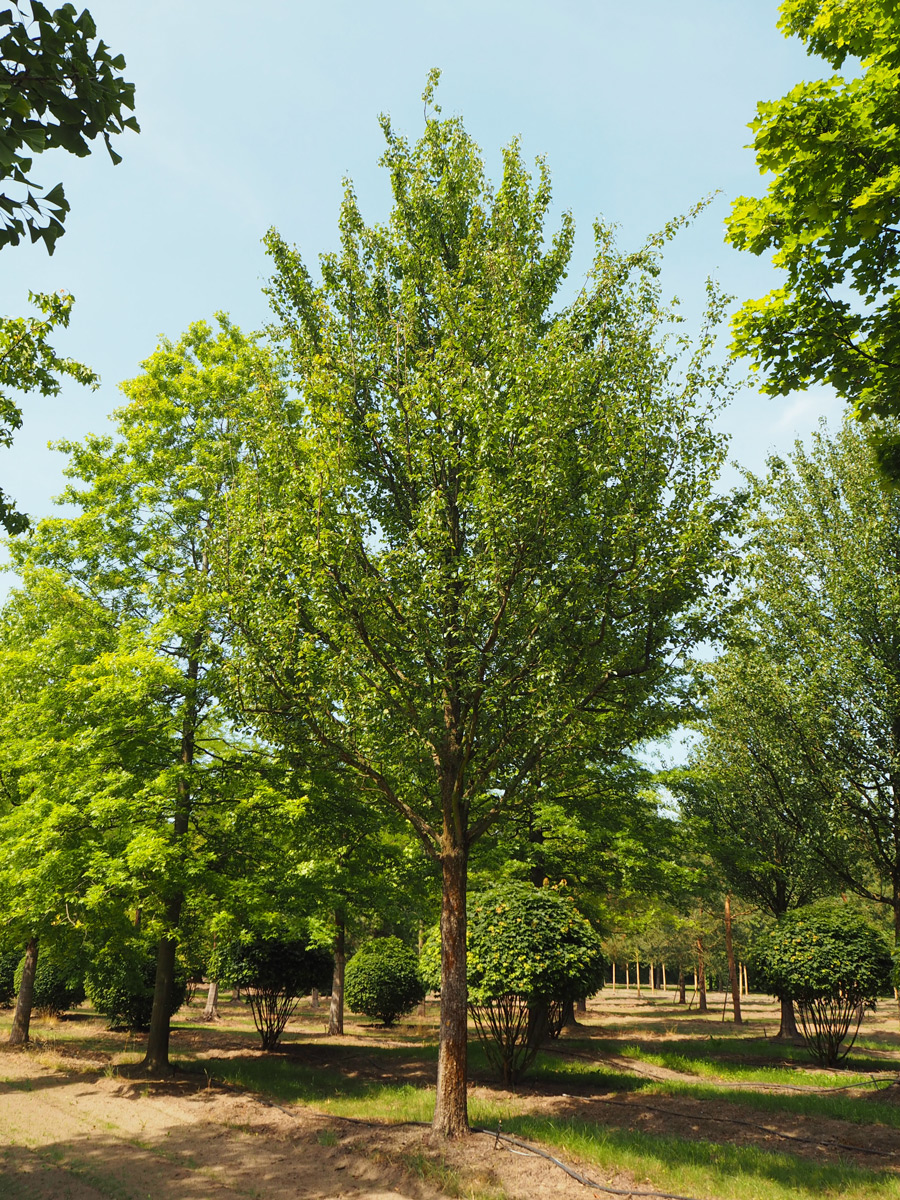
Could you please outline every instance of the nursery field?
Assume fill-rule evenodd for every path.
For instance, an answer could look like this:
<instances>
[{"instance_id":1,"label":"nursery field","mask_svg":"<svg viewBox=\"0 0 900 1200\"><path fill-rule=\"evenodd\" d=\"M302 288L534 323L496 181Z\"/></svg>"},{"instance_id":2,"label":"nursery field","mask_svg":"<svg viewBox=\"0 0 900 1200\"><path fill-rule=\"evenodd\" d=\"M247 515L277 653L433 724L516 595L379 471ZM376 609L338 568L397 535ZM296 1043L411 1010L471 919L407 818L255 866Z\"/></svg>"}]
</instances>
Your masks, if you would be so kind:
<instances>
[{"instance_id":1,"label":"nursery field","mask_svg":"<svg viewBox=\"0 0 900 1200\"><path fill-rule=\"evenodd\" d=\"M676 1006L671 995L606 990L591 1002L579 1026L548 1047L517 1091L496 1084L475 1041L471 1045L470 1118L482 1131L462 1143L434 1143L428 1129L436 1069L436 1006L390 1030L348 1021L343 1038L324 1036L325 1010L303 1002L276 1053L261 1053L248 1006L232 1000L220 1005L222 1019L212 1026L201 1023L202 994L173 1023L174 1078L157 1081L128 1078L128 1067L140 1057L140 1039L109 1030L86 1008L54 1021L35 1020L31 1047L0 1054L0 1194L7 1200L175 1199L201 1200L351 1197L357 1200L422 1200L458 1196L474 1200L654 1193L713 1200L831 1196L900 1198L900 1087L893 1083L900 1061L900 1029L893 1004L866 1016L857 1046L840 1070L814 1069L805 1050L771 1040L778 1027L774 1003L749 996L743 1028L721 1020L723 996L712 995L706 1016ZM559 1159L595 1186L581 1184L552 1162L496 1135L499 1130ZM5 1037L11 1016L2 1014L0 1036Z\"/></svg>"}]
</instances>

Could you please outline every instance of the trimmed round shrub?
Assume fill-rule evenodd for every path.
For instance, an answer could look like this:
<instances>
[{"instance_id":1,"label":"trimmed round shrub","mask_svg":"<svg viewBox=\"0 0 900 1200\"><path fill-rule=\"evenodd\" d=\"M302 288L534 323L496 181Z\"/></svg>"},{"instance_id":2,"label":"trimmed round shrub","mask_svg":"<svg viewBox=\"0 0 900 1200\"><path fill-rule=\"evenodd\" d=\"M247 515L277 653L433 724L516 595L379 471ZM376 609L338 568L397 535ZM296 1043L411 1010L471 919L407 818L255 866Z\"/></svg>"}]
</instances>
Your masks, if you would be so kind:
<instances>
[{"instance_id":1,"label":"trimmed round shrub","mask_svg":"<svg viewBox=\"0 0 900 1200\"><path fill-rule=\"evenodd\" d=\"M489 1060L507 1085L516 1083L524 1074L545 1039L558 1033L566 1002L592 995L602 987L606 964L599 936L575 907L574 900L549 887L537 888L525 883L508 883L468 898L467 969L469 1007ZM427 985L437 988L440 983L440 934L436 927L423 948L422 969Z\"/></svg>"},{"instance_id":2,"label":"trimmed round shrub","mask_svg":"<svg viewBox=\"0 0 900 1200\"><path fill-rule=\"evenodd\" d=\"M888 991L892 976L891 954L886 938L859 913L843 906L811 906L788 913L758 941L755 949L756 969L762 986L780 998L793 1000L797 1005L803 1036L813 1056L823 1065L832 1066L847 1056L855 1041L865 1008L874 1009L877 996Z\"/></svg>"},{"instance_id":3,"label":"trimmed round shrub","mask_svg":"<svg viewBox=\"0 0 900 1200\"><path fill-rule=\"evenodd\" d=\"M144 941L109 943L96 954L86 970L85 985L89 1000L95 1009L107 1017L111 1029L147 1030L150 1024L155 986L157 945ZM181 964L176 961L176 970L169 1014L170 1018L184 1004L186 991L186 974Z\"/></svg>"},{"instance_id":4,"label":"trimmed round shrub","mask_svg":"<svg viewBox=\"0 0 900 1200\"><path fill-rule=\"evenodd\" d=\"M330 992L334 966L332 955L322 948L306 945L305 941L274 938L263 938L253 941L237 941L220 945L212 957L210 969L214 978L228 986L246 989L254 1019L264 1050L274 1050L300 997L315 989Z\"/></svg>"},{"instance_id":5,"label":"trimmed round shrub","mask_svg":"<svg viewBox=\"0 0 900 1200\"><path fill-rule=\"evenodd\" d=\"M68 956L40 946L35 977L32 1006L34 1011L45 1015L56 1016L68 1009L79 1005L85 998L84 971ZM13 985L14 995L18 994L26 957L22 954L15 971Z\"/></svg>"},{"instance_id":6,"label":"trimmed round shrub","mask_svg":"<svg viewBox=\"0 0 900 1200\"><path fill-rule=\"evenodd\" d=\"M395 936L375 939L363 945L347 963L345 978L345 1001L352 1011L361 1013L388 1026L392 1025L425 997L425 988L419 969L418 955Z\"/></svg>"}]
</instances>

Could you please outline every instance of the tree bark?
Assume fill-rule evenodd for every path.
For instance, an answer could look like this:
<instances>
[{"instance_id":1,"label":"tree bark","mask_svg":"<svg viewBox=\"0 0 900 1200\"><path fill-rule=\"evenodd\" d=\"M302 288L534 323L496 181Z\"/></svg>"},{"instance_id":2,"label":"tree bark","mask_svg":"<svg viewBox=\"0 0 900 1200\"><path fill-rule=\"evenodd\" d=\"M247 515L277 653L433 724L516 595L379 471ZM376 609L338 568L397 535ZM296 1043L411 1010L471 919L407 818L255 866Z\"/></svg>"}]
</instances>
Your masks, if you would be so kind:
<instances>
[{"instance_id":1,"label":"tree bark","mask_svg":"<svg viewBox=\"0 0 900 1200\"><path fill-rule=\"evenodd\" d=\"M13 1022L8 1041L10 1045L24 1045L30 1041L29 1032L33 1003L34 987L39 947L38 937L32 937L27 944L25 958Z\"/></svg>"},{"instance_id":2,"label":"tree bark","mask_svg":"<svg viewBox=\"0 0 900 1200\"><path fill-rule=\"evenodd\" d=\"M166 921L170 933L159 942L153 1003L146 1053L139 1070L155 1075L172 1073L169 1061L170 1013L175 973L177 942L175 935L185 895L177 888L166 904ZM202 636L195 633L185 676L187 692L181 737L181 764L184 772L178 780L172 835L175 844L182 856L186 851L185 839L188 832L192 795L187 775L194 761L198 713L196 687L199 674L199 660L196 656L202 643Z\"/></svg>"},{"instance_id":3,"label":"tree bark","mask_svg":"<svg viewBox=\"0 0 900 1200\"><path fill-rule=\"evenodd\" d=\"M587 1011L587 1004L586 997L580 997L575 1004L575 1015L586 1015Z\"/></svg>"},{"instance_id":4,"label":"tree bark","mask_svg":"<svg viewBox=\"0 0 900 1200\"><path fill-rule=\"evenodd\" d=\"M698 958L697 975L696 979L698 995L698 1012L703 1013L708 1011L706 991L705 963L704 958L704 948L702 934L698 934L697 939L697 948Z\"/></svg>"},{"instance_id":5,"label":"tree bark","mask_svg":"<svg viewBox=\"0 0 900 1200\"><path fill-rule=\"evenodd\" d=\"M724 905L726 945L730 984L732 995L735 1024L742 1024L740 996L741 991L736 968L733 946L732 932L731 895L726 893Z\"/></svg>"},{"instance_id":6,"label":"tree bark","mask_svg":"<svg viewBox=\"0 0 900 1200\"><path fill-rule=\"evenodd\" d=\"M209 986L202 1019L209 1022L219 1020L219 1015L217 1006L219 987L218 981L211 979Z\"/></svg>"},{"instance_id":7,"label":"tree bark","mask_svg":"<svg viewBox=\"0 0 900 1200\"><path fill-rule=\"evenodd\" d=\"M635 959L636 975L636 987L637 997L640 998L641 994L640 962L638 954Z\"/></svg>"},{"instance_id":8,"label":"tree bark","mask_svg":"<svg viewBox=\"0 0 900 1200\"><path fill-rule=\"evenodd\" d=\"M329 1035L342 1035L344 1031L344 981L346 958L345 935L345 921L341 913L335 912L334 969L329 1014L329 1020L328 1031Z\"/></svg>"},{"instance_id":9,"label":"tree bark","mask_svg":"<svg viewBox=\"0 0 900 1200\"><path fill-rule=\"evenodd\" d=\"M439 1052L436 1103L432 1129L442 1136L453 1138L467 1135L469 1131L467 1108L467 1043L466 904L467 851L445 828L441 857L442 875L441 946L441 999Z\"/></svg>"},{"instance_id":10,"label":"tree bark","mask_svg":"<svg viewBox=\"0 0 900 1200\"><path fill-rule=\"evenodd\" d=\"M577 1022L575 1014L575 1000L567 1000L563 1002L562 1025L563 1028L577 1028L579 1023Z\"/></svg>"},{"instance_id":11,"label":"tree bark","mask_svg":"<svg viewBox=\"0 0 900 1200\"><path fill-rule=\"evenodd\" d=\"M612 964L612 980L611 978L612 989L615 993L616 987L616 965L613 960Z\"/></svg>"},{"instance_id":12,"label":"tree bark","mask_svg":"<svg viewBox=\"0 0 900 1200\"><path fill-rule=\"evenodd\" d=\"M679 968L678 985L679 994L678 1001L679 1004L686 1004L686 989L685 974L683 968Z\"/></svg>"},{"instance_id":13,"label":"tree bark","mask_svg":"<svg viewBox=\"0 0 900 1200\"><path fill-rule=\"evenodd\" d=\"M777 1037L782 1040L796 1041L801 1039L796 1023L792 1000L781 997L780 1004L781 1019L779 1032Z\"/></svg>"},{"instance_id":14,"label":"tree bark","mask_svg":"<svg viewBox=\"0 0 900 1200\"><path fill-rule=\"evenodd\" d=\"M319 989L313 988L311 991L311 995L310 1006L313 1011L318 1010L320 1003L320 996Z\"/></svg>"}]
</instances>

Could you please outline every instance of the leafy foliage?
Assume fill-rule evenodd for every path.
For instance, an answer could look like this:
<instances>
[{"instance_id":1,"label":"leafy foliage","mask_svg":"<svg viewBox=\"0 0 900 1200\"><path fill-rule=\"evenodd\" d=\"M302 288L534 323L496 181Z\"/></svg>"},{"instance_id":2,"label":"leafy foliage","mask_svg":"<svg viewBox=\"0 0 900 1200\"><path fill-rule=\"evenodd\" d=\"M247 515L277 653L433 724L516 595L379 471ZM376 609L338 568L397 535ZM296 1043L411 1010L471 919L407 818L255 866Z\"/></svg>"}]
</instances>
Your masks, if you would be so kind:
<instances>
[{"instance_id":1,"label":"leafy foliage","mask_svg":"<svg viewBox=\"0 0 900 1200\"><path fill-rule=\"evenodd\" d=\"M85 997L85 981L83 964L64 952L54 949L41 948L35 974L32 1004L34 1011L48 1015L57 1015L81 1003ZM15 969L14 992L19 991L25 960L23 956Z\"/></svg>"},{"instance_id":2,"label":"leafy foliage","mask_svg":"<svg viewBox=\"0 0 900 1200\"><path fill-rule=\"evenodd\" d=\"M890 987L892 958L884 936L853 908L813 906L790 912L761 938L756 947L756 966L761 982L777 995L797 1002L805 1039L814 1056L825 1065L832 1065L850 1053L865 1007L875 1007L876 997ZM841 1049L854 1020L856 1024L849 1045Z\"/></svg>"},{"instance_id":3,"label":"leafy foliage","mask_svg":"<svg viewBox=\"0 0 900 1200\"><path fill-rule=\"evenodd\" d=\"M763 389L781 395L812 382L828 383L852 403L859 416L898 414L900 387L900 299L896 290L900 266L900 19L896 6L871 0L783 0L779 27L787 34L799 36L811 54L819 55L838 71L829 78L799 84L780 100L760 104L752 126L759 170L773 174L765 198L738 198L727 227L731 244L758 254L774 251L774 263L784 271L785 282L762 299L747 302L735 317L735 346L768 372ZM860 68L839 73L846 60L860 60Z\"/></svg>"},{"instance_id":4,"label":"leafy foliage","mask_svg":"<svg viewBox=\"0 0 900 1200\"><path fill-rule=\"evenodd\" d=\"M69 208L61 183L40 196L40 189L29 177L34 155L57 147L81 158L91 153L88 142L101 135L114 164L122 160L111 146L111 136L126 129L140 130L135 118L125 113L134 108L134 85L121 79L126 60L120 55L112 56L104 42L98 39L91 14L66 3L51 13L39 0L14 0L14 5L0 13L0 178L18 185L15 195L0 194L0 247L17 244L27 231L33 242L41 239L52 254Z\"/></svg>"},{"instance_id":5,"label":"leafy foliage","mask_svg":"<svg viewBox=\"0 0 900 1200\"><path fill-rule=\"evenodd\" d=\"M265 1051L275 1049L300 997L314 988L325 991L330 987L333 970L333 960L330 954L320 948L308 946L304 940L287 940L270 937L253 940L227 942L218 947L210 966L213 977L226 984L247 989L255 1023Z\"/></svg>"},{"instance_id":6,"label":"leafy foliage","mask_svg":"<svg viewBox=\"0 0 900 1200\"><path fill-rule=\"evenodd\" d=\"M508 883L469 898L469 916L467 934L469 1004L489 1059L507 1083L515 1083L523 1075L548 1033L554 1012L564 1001L589 996L602 987L606 964L599 937L575 907L573 899L552 888L536 888L520 883ZM427 940L422 957L423 974L428 984L437 986L439 979L439 930Z\"/></svg>"},{"instance_id":7,"label":"leafy foliage","mask_svg":"<svg viewBox=\"0 0 900 1200\"><path fill-rule=\"evenodd\" d=\"M0 950L0 1006L7 1007L13 1003L16 995L15 974L21 958L21 952L20 948Z\"/></svg>"},{"instance_id":8,"label":"leafy foliage","mask_svg":"<svg viewBox=\"0 0 900 1200\"><path fill-rule=\"evenodd\" d=\"M145 1030L149 1027L153 1005L156 968L156 954L154 944L146 938L124 941L117 941L101 948L92 958L86 970L85 983L88 997L95 1008L109 1019L111 1028L124 1028L134 1030ZM169 1002L169 1016L173 1015L185 1001L188 978L182 964L178 965Z\"/></svg>"},{"instance_id":9,"label":"leafy foliage","mask_svg":"<svg viewBox=\"0 0 900 1200\"><path fill-rule=\"evenodd\" d=\"M418 956L397 937L385 937L371 940L360 948L349 961L346 968L345 985L346 1001L351 1010L359 1012L388 1026L393 1025L399 1017L410 1011L426 994L419 968Z\"/></svg>"},{"instance_id":10,"label":"leafy foliage","mask_svg":"<svg viewBox=\"0 0 900 1200\"><path fill-rule=\"evenodd\" d=\"M61 385L60 376L67 376L84 385L94 388L99 384L98 377L87 367L72 359L59 357L47 341L54 328L68 327L74 297L64 294L32 294L29 299L42 313L44 317L0 317L0 446L10 446L14 432L23 424L21 408L9 391L36 391L45 396L57 395ZM0 524L11 534L20 533L28 527L28 518L16 510L12 501L0 491Z\"/></svg>"}]
</instances>

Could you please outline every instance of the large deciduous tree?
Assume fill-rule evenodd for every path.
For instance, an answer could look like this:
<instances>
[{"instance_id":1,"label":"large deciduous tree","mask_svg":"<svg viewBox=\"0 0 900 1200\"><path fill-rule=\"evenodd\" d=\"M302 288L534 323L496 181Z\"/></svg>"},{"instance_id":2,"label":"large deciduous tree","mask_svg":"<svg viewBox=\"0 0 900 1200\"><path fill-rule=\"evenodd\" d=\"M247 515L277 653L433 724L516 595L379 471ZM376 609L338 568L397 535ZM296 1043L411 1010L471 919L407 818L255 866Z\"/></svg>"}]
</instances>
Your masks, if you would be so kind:
<instances>
[{"instance_id":1,"label":"large deciduous tree","mask_svg":"<svg viewBox=\"0 0 900 1200\"><path fill-rule=\"evenodd\" d=\"M861 417L896 415L900 409L900 301L896 292L900 265L900 15L892 0L783 0L779 25L786 35L798 35L812 55L818 55L837 72L829 78L800 83L780 100L760 104L751 127L759 170L772 175L765 197L737 199L727 226L731 244L758 254L774 252L774 264L784 272L784 282L762 299L747 302L735 316L736 346L766 372L763 390L782 395L813 382L831 384ZM882 442L883 468L900 477L900 442L894 438Z\"/></svg>"},{"instance_id":2,"label":"large deciduous tree","mask_svg":"<svg viewBox=\"0 0 900 1200\"><path fill-rule=\"evenodd\" d=\"M414 145L382 119L394 204L387 224L367 226L348 185L340 216L340 250L321 258L321 282L315 284L299 253L273 231L267 241L276 268L269 291L296 388L295 398L260 411L220 551L243 655L241 687L268 735L289 741L301 730L357 775L362 795L405 815L443 875L441 1023L435 1130L452 1137L466 1133L466 881L470 848L492 825L532 799L537 766L545 778L574 762L597 760L668 726L677 703L681 653L704 632L695 607L721 563L732 512L711 494L724 449L708 420L724 379L705 363L711 330L680 373L677 353L665 347L656 275L662 236L634 255L617 254L608 228L597 223L595 256L587 279L569 303L553 304L570 263L574 230L568 213L552 238L543 231L552 191L543 163L534 183L515 143L504 152L501 182L488 184L479 152L460 121L432 114Z\"/></svg>"},{"instance_id":3,"label":"large deciduous tree","mask_svg":"<svg viewBox=\"0 0 900 1200\"><path fill-rule=\"evenodd\" d=\"M772 459L768 478L758 483L759 505L733 646L724 660L710 669L716 683L694 805L719 827L731 826L723 848L733 856L727 870L772 911L816 894L805 855L813 852L831 879L892 911L896 939L900 934L900 495L883 485L872 452L859 428L848 422L833 439L819 432L807 451L798 445L790 460Z\"/></svg>"},{"instance_id":4,"label":"large deciduous tree","mask_svg":"<svg viewBox=\"0 0 900 1200\"><path fill-rule=\"evenodd\" d=\"M169 1000L174 978L177 935L185 900L206 862L195 841L198 827L209 827L217 805L228 801L236 775L222 742L222 596L210 568L209 549L220 497L238 460L241 412L259 390L273 385L267 354L220 315L217 330L199 321L176 343L163 341L136 378L122 385L130 403L117 411L117 438L90 436L82 443L68 443L70 484L62 498L81 509L77 516L43 521L22 554L62 572L70 586L91 597L134 628L151 653L170 668L165 695L171 726L169 745L155 763L151 832L146 835L146 872L153 878L160 933L153 1012L144 1066L151 1072L168 1071Z\"/></svg>"}]
</instances>

